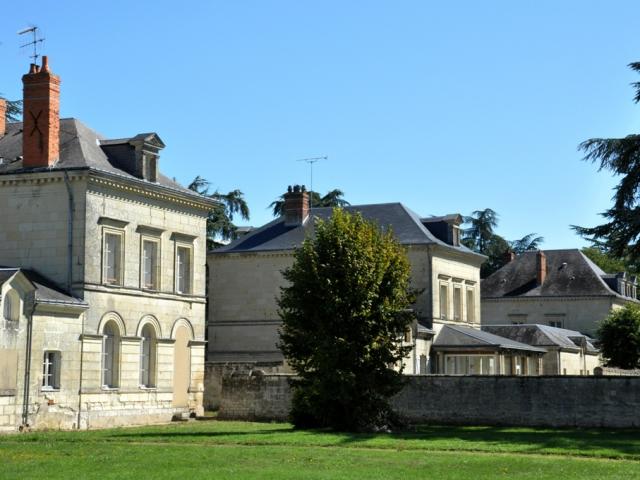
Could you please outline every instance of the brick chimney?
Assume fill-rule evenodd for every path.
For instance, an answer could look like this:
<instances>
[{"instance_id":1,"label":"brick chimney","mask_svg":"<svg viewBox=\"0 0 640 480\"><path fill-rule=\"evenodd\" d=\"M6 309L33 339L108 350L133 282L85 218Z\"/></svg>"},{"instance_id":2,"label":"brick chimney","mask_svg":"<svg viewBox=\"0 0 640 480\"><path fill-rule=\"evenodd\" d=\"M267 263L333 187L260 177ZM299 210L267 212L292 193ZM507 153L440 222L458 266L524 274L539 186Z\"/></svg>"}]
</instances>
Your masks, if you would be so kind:
<instances>
[{"instance_id":1,"label":"brick chimney","mask_svg":"<svg viewBox=\"0 0 640 480\"><path fill-rule=\"evenodd\" d=\"M509 250L504 254L504 259L505 263L509 263L515 259L516 258L516 254L513 251Z\"/></svg>"},{"instance_id":2,"label":"brick chimney","mask_svg":"<svg viewBox=\"0 0 640 480\"><path fill-rule=\"evenodd\" d=\"M284 205L283 207L286 226L296 226L304 224L304 223L309 215L309 195L304 186L296 185L294 186L289 186L287 192L284 196Z\"/></svg>"},{"instance_id":3,"label":"brick chimney","mask_svg":"<svg viewBox=\"0 0 640 480\"><path fill-rule=\"evenodd\" d=\"M4 136L6 132L6 115L7 105L6 100L0 98L0 137Z\"/></svg>"},{"instance_id":4,"label":"brick chimney","mask_svg":"<svg viewBox=\"0 0 640 480\"><path fill-rule=\"evenodd\" d=\"M542 285L546 279L547 271L547 261L546 256L542 250L539 250L537 253L536 263L537 283L538 285Z\"/></svg>"},{"instance_id":5,"label":"brick chimney","mask_svg":"<svg viewBox=\"0 0 640 480\"><path fill-rule=\"evenodd\" d=\"M42 67L32 63L29 73L23 76L23 155L23 167L29 168L40 167L51 167L59 158L60 129L59 106L60 78L49 71L47 56L42 56Z\"/></svg>"}]
</instances>

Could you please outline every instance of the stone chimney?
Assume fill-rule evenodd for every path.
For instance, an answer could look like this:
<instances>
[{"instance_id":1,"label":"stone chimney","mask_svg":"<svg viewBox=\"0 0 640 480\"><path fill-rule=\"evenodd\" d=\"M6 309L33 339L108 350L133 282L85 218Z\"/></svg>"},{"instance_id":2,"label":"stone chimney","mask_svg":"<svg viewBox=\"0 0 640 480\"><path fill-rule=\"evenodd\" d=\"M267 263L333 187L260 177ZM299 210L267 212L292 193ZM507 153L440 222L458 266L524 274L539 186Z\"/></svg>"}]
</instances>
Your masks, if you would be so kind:
<instances>
[{"instance_id":1,"label":"stone chimney","mask_svg":"<svg viewBox=\"0 0 640 480\"><path fill-rule=\"evenodd\" d=\"M23 76L23 133L22 137L23 145L23 168L52 167L59 159L60 128L59 109L60 78L49 71L47 56L42 56L42 67L32 63L29 73Z\"/></svg>"},{"instance_id":2,"label":"stone chimney","mask_svg":"<svg viewBox=\"0 0 640 480\"><path fill-rule=\"evenodd\" d=\"M537 284L542 285L546 279L547 271L547 261L546 256L542 250L537 251L536 264Z\"/></svg>"},{"instance_id":3,"label":"stone chimney","mask_svg":"<svg viewBox=\"0 0 640 480\"><path fill-rule=\"evenodd\" d=\"M304 186L297 185L293 186L289 186L287 192L284 196L284 204L283 208L286 226L296 226L304 224L309 215L309 195Z\"/></svg>"},{"instance_id":4,"label":"stone chimney","mask_svg":"<svg viewBox=\"0 0 640 480\"><path fill-rule=\"evenodd\" d=\"M0 98L0 137L4 136L6 132L6 115L7 105L6 100Z\"/></svg>"}]
</instances>

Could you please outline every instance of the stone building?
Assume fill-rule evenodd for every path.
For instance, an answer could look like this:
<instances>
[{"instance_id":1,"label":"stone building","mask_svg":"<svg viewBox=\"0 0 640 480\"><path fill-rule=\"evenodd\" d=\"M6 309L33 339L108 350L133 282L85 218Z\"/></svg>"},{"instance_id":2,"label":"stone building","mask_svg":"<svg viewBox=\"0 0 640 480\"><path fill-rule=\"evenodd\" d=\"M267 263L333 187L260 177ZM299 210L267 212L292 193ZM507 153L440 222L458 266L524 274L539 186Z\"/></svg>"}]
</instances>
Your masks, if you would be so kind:
<instances>
[{"instance_id":1,"label":"stone building","mask_svg":"<svg viewBox=\"0 0 640 480\"><path fill-rule=\"evenodd\" d=\"M24 78L24 123L6 123L0 114L0 265L1 305L0 356L2 367L0 390L0 426L8 430L27 425L34 427L89 428L168 421L174 416L202 412L205 341L205 304L206 219L212 203L161 174L158 165L163 142L155 132L118 139L106 139L75 119L59 119L59 78L50 71L45 56L41 66L33 65Z\"/></svg>"},{"instance_id":2,"label":"stone building","mask_svg":"<svg viewBox=\"0 0 640 480\"><path fill-rule=\"evenodd\" d=\"M539 324L576 331L593 338L598 325L613 309L619 308L629 302L637 302L637 279L623 274L606 274L578 249L525 252L482 281L482 325Z\"/></svg>"},{"instance_id":3,"label":"stone building","mask_svg":"<svg viewBox=\"0 0 640 480\"><path fill-rule=\"evenodd\" d=\"M293 250L314 231L314 219L327 219L331 214L331 208L309 208L308 195L302 187L290 188L285 195L284 214L266 225L252 230L227 246L208 252L210 299L208 309L207 406L216 407L221 386L221 379L225 372L259 370L276 373L288 371L283 356L277 347L279 320L276 300L284 283L281 272L293 263ZM411 267L412 287L420 292L414 307L416 320L403 340L414 347L405 362L405 373L425 374L440 371L432 354L432 344L445 325L469 328L480 334L480 285L479 268L485 257L475 253L460 244L461 215L422 218L400 203L348 206L347 212L359 212L366 219L375 221L383 228L391 228L400 243L406 248ZM468 350L455 347L456 353L464 352L465 357L475 357L478 353L473 339L467 337ZM518 345L517 349L538 358L540 349L526 345ZM501 372L496 362L491 369L487 364L486 373L497 374ZM493 348L490 355L501 355L502 349ZM463 373L474 373L471 366ZM439 353L444 354L448 349L440 348ZM473 364L473 359L466 359L468 365Z\"/></svg>"}]
</instances>

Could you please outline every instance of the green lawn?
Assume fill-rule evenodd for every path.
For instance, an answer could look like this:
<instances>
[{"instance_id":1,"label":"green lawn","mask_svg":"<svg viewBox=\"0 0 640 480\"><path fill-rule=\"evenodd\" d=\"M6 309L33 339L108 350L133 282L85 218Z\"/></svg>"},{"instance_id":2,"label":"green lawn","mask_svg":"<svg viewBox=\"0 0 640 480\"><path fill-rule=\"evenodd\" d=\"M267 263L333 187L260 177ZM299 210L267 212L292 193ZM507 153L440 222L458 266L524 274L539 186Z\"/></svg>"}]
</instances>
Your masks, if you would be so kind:
<instances>
[{"instance_id":1,"label":"green lawn","mask_svg":"<svg viewBox=\"0 0 640 480\"><path fill-rule=\"evenodd\" d=\"M151 427L82 432L43 432L0 437L0 479L56 478L75 479L107 478L120 479L136 478L227 479L261 478L270 479L390 479L427 478L469 480L503 478L543 479L567 479L640 478L640 432L629 430L561 430L485 427L421 427L412 432L392 434L357 435L310 431L294 431L289 424L222 422L213 420Z\"/></svg>"}]
</instances>

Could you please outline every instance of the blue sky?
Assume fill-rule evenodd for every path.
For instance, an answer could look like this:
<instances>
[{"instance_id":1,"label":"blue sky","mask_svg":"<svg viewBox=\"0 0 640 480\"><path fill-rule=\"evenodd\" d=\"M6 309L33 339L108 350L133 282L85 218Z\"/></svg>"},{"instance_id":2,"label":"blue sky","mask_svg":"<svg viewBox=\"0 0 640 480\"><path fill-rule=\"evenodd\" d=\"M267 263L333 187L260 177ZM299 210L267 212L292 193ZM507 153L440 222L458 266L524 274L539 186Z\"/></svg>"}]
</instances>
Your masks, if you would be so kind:
<instances>
[{"instance_id":1,"label":"blue sky","mask_svg":"<svg viewBox=\"0 0 640 480\"><path fill-rule=\"evenodd\" d=\"M491 208L500 213L499 233L511 240L533 231L546 238L544 248L565 248L585 245L569 228L569 224L594 225L610 203L614 178L581 160L577 145L589 137L621 136L640 131L640 107L633 104L630 83L639 79L625 65L640 60L638 25L640 2L563 1L512 2L344 1L116 1L103 2L34 0L14 3L3 9L0 36L0 92L13 99L21 96L21 75L27 71L29 59L16 32L30 24L38 25L47 39L42 52L49 55L52 69L62 77L61 116L76 117L107 137L115 138L155 130L167 144L160 161L164 172L186 184L199 173L221 191L243 190L252 212L250 224L259 226L272 218L266 206L292 183L309 183L309 168L299 158L328 155L314 170L314 188L321 192L340 187L352 204L400 201L424 216Z\"/></svg>"}]
</instances>

